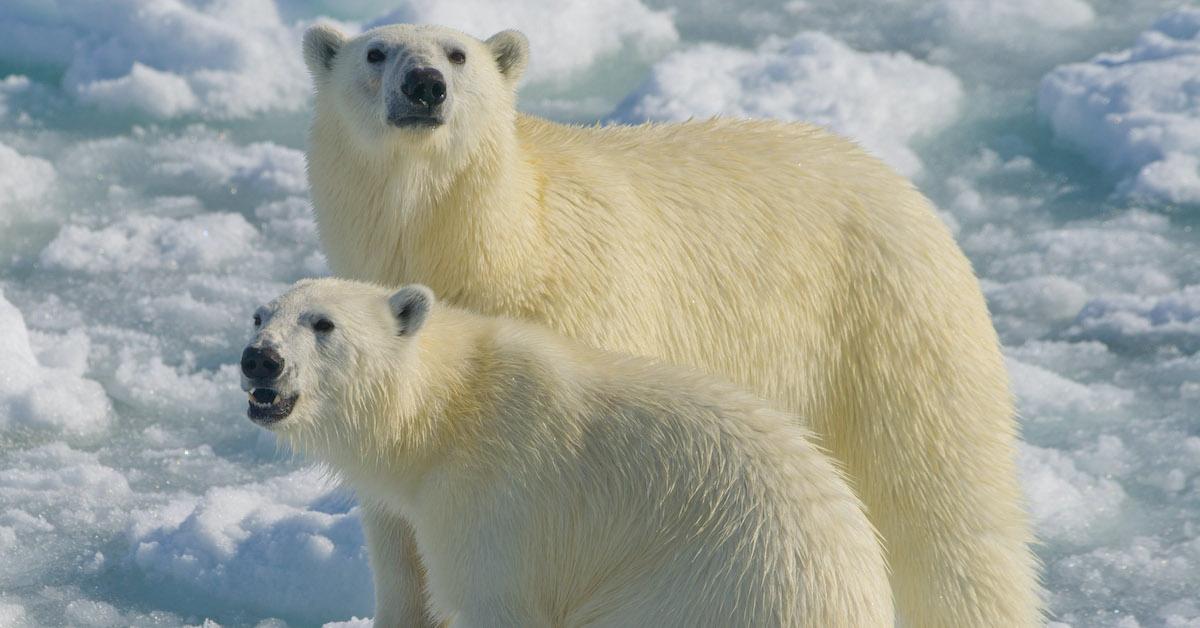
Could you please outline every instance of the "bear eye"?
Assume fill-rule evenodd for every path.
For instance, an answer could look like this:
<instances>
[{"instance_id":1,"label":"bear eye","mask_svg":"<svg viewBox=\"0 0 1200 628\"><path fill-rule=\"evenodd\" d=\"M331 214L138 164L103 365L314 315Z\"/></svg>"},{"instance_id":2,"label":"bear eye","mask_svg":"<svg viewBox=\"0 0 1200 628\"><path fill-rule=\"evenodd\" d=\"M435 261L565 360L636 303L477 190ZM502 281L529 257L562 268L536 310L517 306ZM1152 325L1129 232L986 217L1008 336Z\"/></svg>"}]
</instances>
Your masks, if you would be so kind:
<instances>
[{"instance_id":1,"label":"bear eye","mask_svg":"<svg viewBox=\"0 0 1200 628\"><path fill-rule=\"evenodd\" d=\"M368 62L374 64L380 63L385 60L386 56L382 50L375 48L369 50L366 57Z\"/></svg>"},{"instance_id":2,"label":"bear eye","mask_svg":"<svg viewBox=\"0 0 1200 628\"><path fill-rule=\"evenodd\" d=\"M259 314L255 314L253 317L253 321L254 325L256 328L261 326L262 322L261 316Z\"/></svg>"},{"instance_id":3,"label":"bear eye","mask_svg":"<svg viewBox=\"0 0 1200 628\"><path fill-rule=\"evenodd\" d=\"M460 50L455 50L449 53L448 57L451 62L457 65L463 64L466 60L466 56L464 52Z\"/></svg>"},{"instance_id":4,"label":"bear eye","mask_svg":"<svg viewBox=\"0 0 1200 628\"><path fill-rule=\"evenodd\" d=\"M316 332L323 333L327 333L333 330L335 326L333 322L325 318L321 318L313 323L312 327Z\"/></svg>"}]
</instances>

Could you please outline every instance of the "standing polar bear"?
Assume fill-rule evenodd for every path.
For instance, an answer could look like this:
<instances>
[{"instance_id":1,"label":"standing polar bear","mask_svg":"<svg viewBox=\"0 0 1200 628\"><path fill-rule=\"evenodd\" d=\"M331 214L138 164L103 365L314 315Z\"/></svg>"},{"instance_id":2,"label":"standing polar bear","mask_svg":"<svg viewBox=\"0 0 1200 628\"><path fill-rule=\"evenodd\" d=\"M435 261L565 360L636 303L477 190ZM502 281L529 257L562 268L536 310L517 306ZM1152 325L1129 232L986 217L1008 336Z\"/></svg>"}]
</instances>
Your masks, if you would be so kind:
<instances>
[{"instance_id":1,"label":"standing polar bear","mask_svg":"<svg viewBox=\"0 0 1200 628\"><path fill-rule=\"evenodd\" d=\"M453 620L455 626L513 628L593 626L865 628L891 626L892 604L882 552L858 500L828 458L810 443L794 419L713 378L589 348L539 327L441 306L423 285L395 290L341 279L302 281L255 315L255 334L243 355L243 388L250 392L249 416L294 446L328 462L358 492L369 522L369 551L378 584L376 626L405 626L410 619L393 586L394 556L411 544L424 560L432 613L425 620ZM413 536L388 528L387 521L402 516L412 523Z\"/></svg>"},{"instance_id":2,"label":"standing polar bear","mask_svg":"<svg viewBox=\"0 0 1200 628\"><path fill-rule=\"evenodd\" d=\"M911 627L1030 626L1040 623L1037 568L1014 466L1015 421L1005 368L977 279L930 204L912 185L850 142L807 124L720 120L676 124L579 128L516 113L516 86L529 57L525 37L509 30L482 41L444 27L397 25L370 30L352 39L321 24L305 33L304 52L317 89L308 165L320 238L333 270L342 276L395 285L419 281L453 304L482 312L538 321L596 347L644 355L726 376L802 418L843 465L884 541L899 613ZM411 563L409 581L420 578L419 564Z\"/></svg>"}]
</instances>

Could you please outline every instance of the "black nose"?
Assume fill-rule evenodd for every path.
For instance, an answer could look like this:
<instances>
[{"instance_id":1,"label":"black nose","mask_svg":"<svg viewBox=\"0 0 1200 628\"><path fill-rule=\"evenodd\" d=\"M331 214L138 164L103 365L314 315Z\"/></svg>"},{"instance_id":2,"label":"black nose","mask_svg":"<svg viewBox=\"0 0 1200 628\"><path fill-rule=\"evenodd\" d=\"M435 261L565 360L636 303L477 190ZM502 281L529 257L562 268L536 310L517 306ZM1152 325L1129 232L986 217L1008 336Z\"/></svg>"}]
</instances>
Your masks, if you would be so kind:
<instances>
[{"instance_id":1,"label":"black nose","mask_svg":"<svg viewBox=\"0 0 1200 628\"><path fill-rule=\"evenodd\" d=\"M441 104L446 98L446 83L441 72L433 68L416 68L407 73L401 86L401 90L410 102L428 107L432 107Z\"/></svg>"},{"instance_id":2,"label":"black nose","mask_svg":"<svg viewBox=\"0 0 1200 628\"><path fill-rule=\"evenodd\" d=\"M268 380L277 378L283 370L284 361L277 351L271 348L247 347L242 354L241 363L242 372L248 378L256 380Z\"/></svg>"}]
</instances>

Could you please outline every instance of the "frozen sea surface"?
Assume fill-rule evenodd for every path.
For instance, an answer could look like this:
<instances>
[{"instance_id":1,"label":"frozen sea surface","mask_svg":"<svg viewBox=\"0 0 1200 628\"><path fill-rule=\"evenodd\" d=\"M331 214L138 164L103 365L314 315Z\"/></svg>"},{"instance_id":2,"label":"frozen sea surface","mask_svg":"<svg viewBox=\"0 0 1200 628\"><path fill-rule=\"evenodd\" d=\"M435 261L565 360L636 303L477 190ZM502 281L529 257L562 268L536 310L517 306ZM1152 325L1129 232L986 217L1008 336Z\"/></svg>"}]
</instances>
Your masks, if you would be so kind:
<instances>
[{"instance_id":1,"label":"frozen sea surface","mask_svg":"<svg viewBox=\"0 0 1200 628\"><path fill-rule=\"evenodd\" d=\"M0 8L0 626L227 625L366 625L372 609L370 578L354 501L245 420L235 365L253 308L299 277L326 273L306 196L303 150L310 87L297 48L303 27L321 18L351 29L396 20L447 22L482 37L511 26L529 33L534 57L521 98L524 109L567 122L673 120L717 114L811 120L846 133L911 177L933 198L978 270L1006 350L1023 422L1020 468L1037 528L1053 620L1075 626L1200 626L1200 78L1200 8L1153 0L892 0L762 0L378 1L222 0L12 0Z\"/></svg>"}]
</instances>

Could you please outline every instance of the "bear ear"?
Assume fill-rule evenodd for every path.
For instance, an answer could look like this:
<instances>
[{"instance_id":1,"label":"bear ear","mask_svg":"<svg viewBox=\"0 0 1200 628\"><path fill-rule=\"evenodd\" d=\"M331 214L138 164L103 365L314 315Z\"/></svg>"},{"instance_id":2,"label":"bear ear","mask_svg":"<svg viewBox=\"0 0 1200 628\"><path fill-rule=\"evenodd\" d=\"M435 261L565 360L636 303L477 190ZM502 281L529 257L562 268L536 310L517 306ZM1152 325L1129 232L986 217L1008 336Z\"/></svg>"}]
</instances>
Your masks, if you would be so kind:
<instances>
[{"instance_id":1,"label":"bear ear","mask_svg":"<svg viewBox=\"0 0 1200 628\"><path fill-rule=\"evenodd\" d=\"M327 24L317 24L307 29L303 38L303 51L306 64L311 74L315 77L322 77L331 70L334 59L346 39L344 34L336 28Z\"/></svg>"},{"instance_id":2,"label":"bear ear","mask_svg":"<svg viewBox=\"0 0 1200 628\"><path fill-rule=\"evenodd\" d=\"M510 84L515 84L521 77L527 65L529 56L529 46L527 38L517 30L504 30L487 39L485 43L493 54L501 74L505 76Z\"/></svg>"},{"instance_id":3,"label":"bear ear","mask_svg":"<svg viewBox=\"0 0 1200 628\"><path fill-rule=\"evenodd\" d=\"M401 288L389 297L388 301L391 312L397 323L398 329L397 335L404 336L410 336L416 333L423 325L431 308L435 302L435 298L432 292L428 287L418 284L411 284Z\"/></svg>"}]
</instances>

